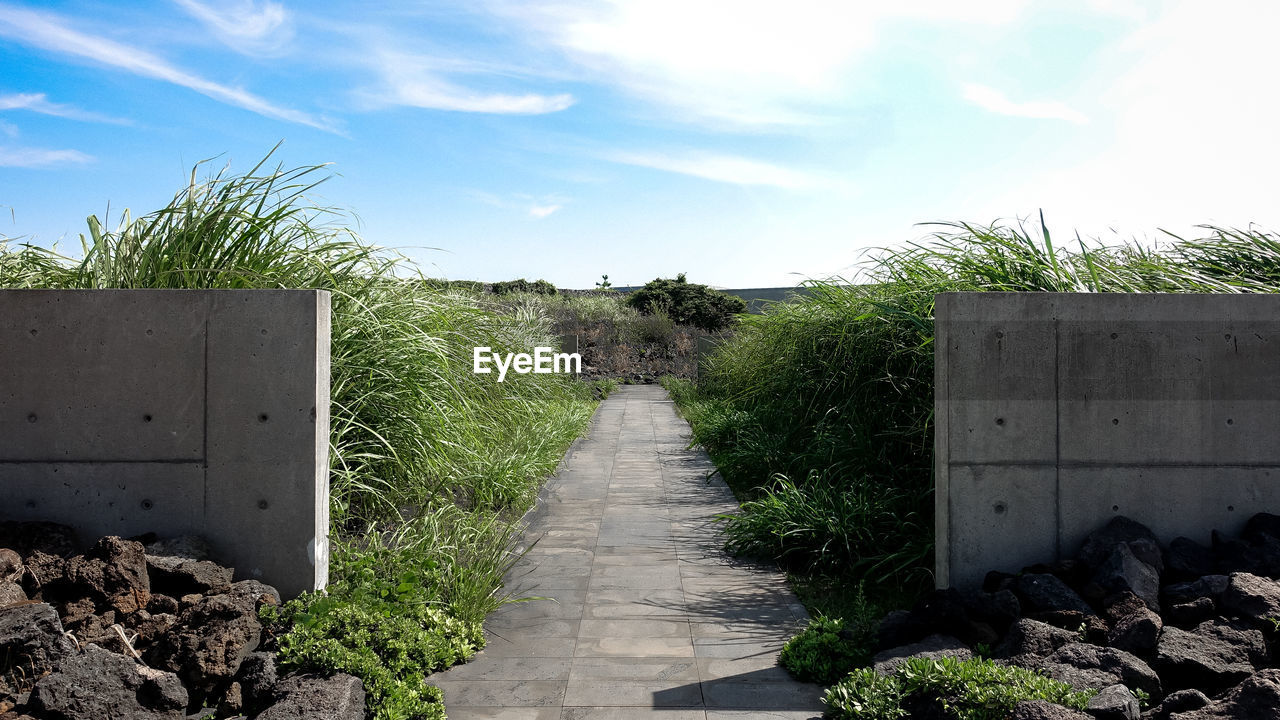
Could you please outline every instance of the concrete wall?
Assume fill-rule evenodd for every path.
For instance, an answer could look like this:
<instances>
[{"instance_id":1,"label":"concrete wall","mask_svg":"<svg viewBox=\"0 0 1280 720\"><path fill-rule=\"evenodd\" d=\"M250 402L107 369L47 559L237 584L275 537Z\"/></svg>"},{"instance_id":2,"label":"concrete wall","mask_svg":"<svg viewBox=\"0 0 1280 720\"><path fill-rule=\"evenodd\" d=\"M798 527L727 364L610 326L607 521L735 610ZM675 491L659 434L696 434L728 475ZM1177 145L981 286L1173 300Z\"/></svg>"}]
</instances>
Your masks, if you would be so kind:
<instances>
[{"instance_id":1,"label":"concrete wall","mask_svg":"<svg viewBox=\"0 0 1280 720\"><path fill-rule=\"evenodd\" d=\"M935 298L935 363L937 585L961 587L979 582L987 570L1016 571L1027 564L1075 555L1085 536L1117 514L1148 524L1164 543L1180 535L1208 544L1212 528L1234 534L1257 511L1280 513L1280 296L1011 293L947 293Z\"/></svg>"},{"instance_id":2,"label":"concrete wall","mask_svg":"<svg viewBox=\"0 0 1280 720\"><path fill-rule=\"evenodd\" d=\"M329 367L330 301L328 292L283 290L209 291L151 290L0 290L0 498L0 520L53 520L74 526L87 543L104 534L199 534L209 540L220 561L235 566L238 578L260 578L289 596L324 586L327 579Z\"/></svg>"}]
</instances>

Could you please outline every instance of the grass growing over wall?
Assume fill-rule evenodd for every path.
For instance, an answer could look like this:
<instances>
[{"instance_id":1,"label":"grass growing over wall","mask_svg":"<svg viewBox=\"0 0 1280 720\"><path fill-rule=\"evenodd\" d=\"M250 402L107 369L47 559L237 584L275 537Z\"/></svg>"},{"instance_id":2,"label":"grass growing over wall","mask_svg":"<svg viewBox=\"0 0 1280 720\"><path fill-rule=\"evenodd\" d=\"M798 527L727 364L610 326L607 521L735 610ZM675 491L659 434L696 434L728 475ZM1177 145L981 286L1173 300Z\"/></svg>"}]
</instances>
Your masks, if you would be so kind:
<instances>
[{"instance_id":1,"label":"grass growing over wall","mask_svg":"<svg viewBox=\"0 0 1280 720\"><path fill-rule=\"evenodd\" d=\"M1248 293L1280 291L1280 234L1204 226L1203 238L1172 238L1153 248L1134 243L1106 246L1074 239L1069 250L1054 242L1042 218L1038 226L942 224L928 240L880 253L865 266L865 284L810 282L810 295L743 318L735 334L704 360L698 383L665 381L692 427L695 440L705 446L742 502L741 512L726 520L727 545L732 551L778 560L794 572L795 587L812 611L841 619L868 643L876 616L931 585L933 538L933 295L944 291L987 291Z\"/></svg>"},{"instance_id":2,"label":"grass growing over wall","mask_svg":"<svg viewBox=\"0 0 1280 720\"><path fill-rule=\"evenodd\" d=\"M286 170L259 165L245 174L191 181L166 208L135 219L126 215L114 231L90 216L82 261L75 262L41 248L0 246L0 287L123 288L317 288L332 292L331 478L333 556L329 591L289 603L273 616L281 658L288 664L355 673L365 679L372 709L379 720L402 720L443 717L439 693L422 682L425 674L471 656L482 642L480 621L501 603L500 580L509 563L515 520L532 504L542 478L554 469L568 444L584 430L593 408L590 387L564 375L508 375L504 383L471 372L471 348L485 345L503 353L556 343L545 314L501 312L464 293L432 288L405 258L367 245L343 225L343 215L307 199L322 178L320 166Z\"/></svg>"}]
</instances>

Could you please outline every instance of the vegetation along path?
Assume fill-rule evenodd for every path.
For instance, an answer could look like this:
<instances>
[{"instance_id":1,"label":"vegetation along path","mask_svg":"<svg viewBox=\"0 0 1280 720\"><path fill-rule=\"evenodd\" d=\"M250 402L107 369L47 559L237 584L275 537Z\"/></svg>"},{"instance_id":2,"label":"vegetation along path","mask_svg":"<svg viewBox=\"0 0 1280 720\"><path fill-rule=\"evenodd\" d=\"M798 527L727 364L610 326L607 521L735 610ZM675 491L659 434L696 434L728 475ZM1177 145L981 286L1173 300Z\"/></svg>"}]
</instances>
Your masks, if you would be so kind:
<instances>
[{"instance_id":1,"label":"vegetation along path","mask_svg":"<svg viewBox=\"0 0 1280 720\"><path fill-rule=\"evenodd\" d=\"M725 556L714 516L738 508L733 496L701 449L688 449L688 427L660 386L621 386L598 408L588 437L575 444L528 518L524 539L533 546L507 577L507 590L516 595L548 598L504 605L486 621L487 647L470 662L428 678L444 690L450 720L497 718L512 720L624 720L655 717L664 720L726 720L730 718L808 719L821 715L820 687L794 681L775 662L783 643L807 622L807 614L778 571Z\"/></svg>"}]
</instances>

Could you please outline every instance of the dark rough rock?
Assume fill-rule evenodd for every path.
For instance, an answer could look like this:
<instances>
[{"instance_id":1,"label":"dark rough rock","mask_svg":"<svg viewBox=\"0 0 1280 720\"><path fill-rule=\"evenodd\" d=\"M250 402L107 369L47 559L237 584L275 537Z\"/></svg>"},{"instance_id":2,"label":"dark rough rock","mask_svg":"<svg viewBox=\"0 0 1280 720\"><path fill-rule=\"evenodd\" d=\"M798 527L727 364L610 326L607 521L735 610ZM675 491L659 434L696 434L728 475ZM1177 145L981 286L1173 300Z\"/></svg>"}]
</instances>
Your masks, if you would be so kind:
<instances>
[{"instance_id":1,"label":"dark rough rock","mask_svg":"<svg viewBox=\"0 0 1280 720\"><path fill-rule=\"evenodd\" d=\"M281 605L281 595L276 588L256 580L245 580L232 584L226 592L229 596L252 599L255 604L255 609L259 609L265 605Z\"/></svg>"},{"instance_id":2,"label":"dark rough rock","mask_svg":"<svg viewBox=\"0 0 1280 720\"><path fill-rule=\"evenodd\" d=\"M64 634L62 625L54 608L45 603L33 603L0 609L0 692L6 691L6 684L13 668L21 667L28 678L37 677L54 669L62 660L75 652L75 643Z\"/></svg>"},{"instance_id":3,"label":"dark rough rock","mask_svg":"<svg viewBox=\"0 0 1280 720\"><path fill-rule=\"evenodd\" d=\"M1127 590L1109 604L1104 614L1111 627L1107 634L1107 645L1135 654L1142 655L1155 649L1163 623L1160 615L1150 609L1142 599Z\"/></svg>"},{"instance_id":4,"label":"dark rough rock","mask_svg":"<svg viewBox=\"0 0 1280 720\"><path fill-rule=\"evenodd\" d=\"M1085 614L1093 614L1092 608L1073 590L1055 576L1048 574L1028 574L1018 578L1016 592L1024 608L1033 611L1050 611L1063 610L1076 611Z\"/></svg>"},{"instance_id":5,"label":"dark rough rock","mask_svg":"<svg viewBox=\"0 0 1280 720\"><path fill-rule=\"evenodd\" d=\"M44 717L62 720L182 720L188 699L187 692L175 675L143 666L128 658L90 644L85 646L84 652L63 661L56 672L38 680L31 693L30 705Z\"/></svg>"},{"instance_id":6,"label":"dark rough rock","mask_svg":"<svg viewBox=\"0 0 1280 720\"><path fill-rule=\"evenodd\" d=\"M40 595L45 586L56 585L65 579L66 560L62 557L37 550L26 556L24 563L24 573L22 579L23 586L29 596L36 597Z\"/></svg>"},{"instance_id":7,"label":"dark rough rock","mask_svg":"<svg viewBox=\"0 0 1280 720\"><path fill-rule=\"evenodd\" d=\"M177 673L192 689L207 692L230 681L237 673L242 662L259 645L262 628L257 616L257 609L250 598L227 595L212 595L182 611L169 631L153 646L148 656L152 664Z\"/></svg>"},{"instance_id":8,"label":"dark rough rock","mask_svg":"<svg viewBox=\"0 0 1280 720\"><path fill-rule=\"evenodd\" d=\"M310 675L297 675L282 679L276 687L275 703L260 714L255 720L310 720L318 718L329 720L362 720L365 716L365 693L361 680L349 675L337 674L327 678Z\"/></svg>"},{"instance_id":9,"label":"dark rough rock","mask_svg":"<svg viewBox=\"0 0 1280 720\"><path fill-rule=\"evenodd\" d=\"M990 571L984 577L981 589L985 592L994 593L1004 590L1012 590L1016 582L1017 576L1013 574L999 571Z\"/></svg>"},{"instance_id":10,"label":"dark rough rock","mask_svg":"<svg viewBox=\"0 0 1280 720\"><path fill-rule=\"evenodd\" d=\"M1260 631L1236 626L1221 620L1210 620L1202 623L1190 632L1166 625L1161 634L1153 664L1172 687L1198 689L1211 693L1230 687L1253 674L1255 664L1263 662L1266 656L1265 641Z\"/></svg>"},{"instance_id":11,"label":"dark rough rock","mask_svg":"<svg viewBox=\"0 0 1280 720\"><path fill-rule=\"evenodd\" d=\"M1212 574L1214 570L1214 557L1211 550L1186 537L1178 537L1171 542L1165 554L1165 570L1171 580L1190 580L1207 575Z\"/></svg>"},{"instance_id":12,"label":"dark rough rock","mask_svg":"<svg viewBox=\"0 0 1280 720\"><path fill-rule=\"evenodd\" d=\"M1193 689L1186 689L1171 693L1160 703L1154 708L1143 715L1143 720L1168 720L1173 714L1196 710L1208 705L1211 701L1203 692Z\"/></svg>"},{"instance_id":13,"label":"dark rough rock","mask_svg":"<svg viewBox=\"0 0 1280 720\"><path fill-rule=\"evenodd\" d=\"M1130 653L1121 650L1077 642L1065 646L1046 657L1021 656L1010 661L1030 669L1043 669L1050 677L1069 684L1078 689L1101 688L1116 684L1121 684L1147 692L1153 700L1163 697L1161 678L1143 661Z\"/></svg>"},{"instance_id":14,"label":"dark rough rock","mask_svg":"<svg viewBox=\"0 0 1280 720\"><path fill-rule=\"evenodd\" d=\"M252 709L263 707L272 699L278 680L278 674L275 654L267 652L252 652L242 663L236 679L240 685L245 707Z\"/></svg>"},{"instance_id":15,"label":"dark rough rock","mask_svg":"<svg viewBox=\"0 0 1280 720\"><path fill-rule=\"evenodd\" d=\"M1086 713L1042 700L1020 701L1014 708L1009 720L1091 720L1092 716Z\"/></svg>"},{"instance_id":16,"label":"dark rough rock","mask_svg":"<svg viewBox=\"0 0 1280 720\"><path fill-rule=\"evenodd\" d=\"M1252 544L1263 544L1268 537L1280 540L1280 516L1268 513L1257 513L1247 521L1241 535L1243 539Z\"/></svg>"},{"instance_id":17,"label":"dark rough rock","mask_svg":"<svg viewBox=\"0 0 1280 720\"><path fill-rule=\"evenodd\" d=\"M1280 540L1265 534L1260 536L1262 541L1256 544L1229 538L1215 530L1212 534L1213 550L1215 561L1215 569L1222 574L1230 574L1234 572L1247 572L1257 575L1272 577L1280 575Z\"/></svg>"},{"instance_id":18,"label":"dark rough rock","mask_svg":"<svg viewBox=\"0 0 1280 720\"><path fill-rule=\"evenodd\" d=\"M0 581L0 608L6 607L27 601L28 597L20 584L12 581Z\"/></svg>"},{"instance_id":19,"label":"dark rough rock","mask_svg":"<svg viewBox=\"0 0 1280 720\"><path fill-rule=\"evenodd\" d=\"M1133 541L1145 540L1158 547L1157 539L1153 532L1145 526L1124 516L1115 516L1107 525L1091 534L1086 538L1077 557L1086 567L1096 570L1101 567L1110 557L1118 545L1127 544Z\"/></svg>"},{"instance_id":20,"label":"dark rough rock","mask_svg":"<svg viewBox=\"0 0 1280 720\"><path fill-rule=\"evenodd\" d=\"M1280 617L1280 584L1273 580L1248 573L1232 573L1226 591L1222 594L1221 605L1224 611L1257 621L1270 617Z\"/></svg>"},{"instance_id":21,"label":"dark rough rock","mask_svg":"<svg viewBox=\"0 0 1280 720\"><path fill-rule=\"evenodd\" d=\"M873 666L875 671L883 675L890 675L907 659L913 657L938 658L943 657L954 657L960 660L970 659L974 656L969 647L956 638L943 635L932 635L917 643L882 651L873 657Z\"/></svg>"},{"instance_id":22,"label":"dark rough rock","mask_svg":"<svg viewBox=\"0 0 1280 720\"><path fill-rule=\"evenodd\" d=\"M147 555L146 560L152 589L167 595L180 596L191 593L224 592L230 587L233 573L231 569L223 567L212 562L179 557Z\"/></svg>"},{"instance_id":23,"label":"dark rough rock","mask_svg":"<svg viewBox=\"0 0 1280 720\"><path fill-rule=\"evenodd\" d=\"M0 523L0 547L6 547L15 550L25 558L35 552L39 552L62 557L70 555L78 545L75 533L70 527L56 523L37 521L5 521Z\"/></svg>"},{"instance_id":24,"label":"dark rough rock","mask_svg":"<svg viewBox=\"0 0 1280 720\"><path fill-rule=\"evenodd\" d=\"M176 614L180 609L178 601L174 598L168 595L153 593L147 605L146 610L154 615L165 614Z\"/></svg>"},{"instance_id":25,"label":"dark rough rock","mask_svg":"<svg viewBox=\"0 0 1280 720\"><path fill-rule=\"evenodd\" d=\"M126 618L125 625L138 634L137 641L135 647L148 647L160 639L177 621L176 615L168 613L162 613L152 614L144 609Z\"/></svg>"},{"instance_id":26,"label":"dark rough rock","mask_svg":"<svg viewBox=\"0 0 1280 720\"><path fill-rule=\"evenodd\" d=\"M1173 720L1280 720L1280 669L1264 669L1248 678L1217 700L1199 709L1171 716Z\"/></svg>"},{"instance_id":27,"label":"dark rough rock","mask_svg":"<svg viewBox=\"0 0 1280 720\"><path fill-rule=\"evenodd\" d=\"M955 636L967 644L993 644L999 641L999 635L989 624L970 616L967 608L968 600L963 594L954 589L943 589L928 593L918 601L911 611L913 621L928 635L939 634Z\"/></svg>"},{"instance_id":28,"label":"dark rough rock","mask_svg":"<svg viewBox=\"0 0 1280 720\"><path fill-rule=\"evenodd\" d=\"M25 571L25 567L21 556L14 550L7 548L0 548L0 582L19 582Z\"/></svg>"},{"instance_id":29,"label":"dark rough rock","mask_svg":"<svg viewBox=\"0 0 1280 720\"><path fill-rule=\"evenodd\" d=\"M1131 549L1131 545L1152 542L1147 540L1140 540L1130 544L1121 543L1117 545L1112 553L1097 571L1094 581L1106 591L1112 593L1128 591L1141 598L1152 611L1159 612L1160 575L1158 569L1138 558Z\"/></svg>"},{"instance_id":30,"label":"dark rough rock","mask_svg":"<svg viewBox=\"0 0 1280 720\"><path fill-rule=\"evenodd\" d=\"M1192 629L1203 621L1213 618L1216 614L1216 606L1211 598L1203 597L1188 603L1174 605L1166 609L1164 616L1165 623L1184 629Z\"/></svg>"},{"instance_id":31,"label":"dark rough rock","mask_svg":"<svg viewBox=\"0 0 1280 720\"><path fill-rule=\"evenodd\" d=\"M199 561L207 561L212 560L212 554L210 546L204 538L194 535L185 535L153 541L145 544L145 553L150 556L176 557Z\"/></svg>"},{"instance_id":32,"label":"dark rough rock","mask_svg":"<svg viewBox=\"0 0 1280 720\"><path fill-rule=\"evenodd\" d=\"M91 597L100 604L126 614L145 608L150 595L149 582L143 545L113 536L108 536L101 539L82 556L74 557L68 562L66 572L67 581L78 587L81 594Z\"/></svg>"},{"instance_id":33,"label":"dark rough rock","mask_svg":"<svg viewBox=\"0 0 1280 720\"><path fill-rule=\"evenodd\" d=\"M1099 720L1139 720L1140 716L1139 701L1127 687L1121 684L1115 684L1104 688L1088 701L1086 708L1088 713Z\"/></svg>"},{"instance_id":34,"label":"dark rough rock","mask_svg":"<svg viewBox=\"0 0 1280 720\"><path fill-rule=\"evenodd\" d=\"M1229 585L1230 579L1227 575L1205 575L1193 581L1167 585L1162 588L1162 594L1168 604L1179 604L1193 601L1199 598L1209 598L1215 601L1219 601Z\"/></svg>"},{"instance_id":35,"label":"dark rough rock","mask_svg":"<svg viewBox=\"0 0 1280 720\"><path fill-rule=\"evenodd\" d=\"M1109 628L1101 617L1093 614L1086 614L1076 611L1060 610L1028 613L1026 617L1078 634L1083 630L1085 640L1095 644L1105 644Z\"/></svg>"},{"instance_id":36,"label":"dark rough rock","mask_svg":"<svg viewBox=\"0 0 1280 720\"><path fill-rule=\"evenodd\" d=\"M881 620L877 628L876 639L876 649L885 649L902 646L922 639L925 635L924 629L918 625L911 612L904 610L896 610L888 613Z\"/></svg>"},{"instance_id":37,"label":"dark rough rock","mask_svg":"<svg viewBox=\"0 0 1280 720\"><path fill-rule=\"evenodd\" d=\"M222 698L218 705L218 711L221 716L225 717L237 714L244 709L244 704L242 690L242 686L237 682L232 681L222 696Z\"/></svg>"},{"instance_id":38,"label":"dark rough rock","mask_svg":"<svg viewBox=\"0 0 1280 720\"><path fill-rule=\"evenodd\" d=\"M1023 618L1014 622L1010 627L1004 640L994 653L996 657L1007 658L1023 655L1046 656L1066 645L1080 641L1076 633L1062 629L1034 620Z\"/></svg>"},{"instance_id":39,"label":"dark rough rock","mask_svg":"<svg viewBox=\"0 0 1280 720\"><path fill-rule=\"evenodd\" d=\"M1016 596L1009 590L1001 590L996 592L974 592L962 593L961 599L970 617L987 624L1001 634L1006 631L1010 624L1021 616L1021 606Z\"/></svg>"}]
</instances>

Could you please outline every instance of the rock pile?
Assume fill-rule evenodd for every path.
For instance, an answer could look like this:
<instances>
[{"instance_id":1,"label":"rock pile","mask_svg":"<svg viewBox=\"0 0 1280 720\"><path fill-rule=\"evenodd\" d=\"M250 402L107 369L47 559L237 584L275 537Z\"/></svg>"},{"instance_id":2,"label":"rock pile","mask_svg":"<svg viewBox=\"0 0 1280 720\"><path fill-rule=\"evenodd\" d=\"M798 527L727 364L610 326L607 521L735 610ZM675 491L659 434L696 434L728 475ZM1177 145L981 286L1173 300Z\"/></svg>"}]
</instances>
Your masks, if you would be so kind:
<instances>
[{"instance_id":1,"label":"rock pile","mask_svg":"<svg viewBox=\"0 0 1280 720\"><path fill-rule=\"evenodd\" d=\"M1147 527L1119 515L1089 537L1076 557L1048 565L1030 566L1017 575L990 572L979 589L933 591L911 610L889 613L879 627L876 668L886 673L907 657L949 655L965 658L982 653L1009 664L1040 671L1079 689L1099 689L1086 714L1042 702L1021 703L1014 720L1124 719L1133 720L1280 720L1280 573L1280 516L1259 513L1249 520L1240 538L1228 538L1215 531L1209 548L1181 536L1163 548ZM1135 693L1145 696L1149 708L1143 711Z\"/></svg>"},{"instance_id":2,"label":"rock pile","mask_svg":"<svg viewBox=\"0 0 1280 720\"><path fill-rule=\"evenodd\" d=\"M172 539L103 537L81 555L73 552L77 545L70 529L53 523L0 523L0 720L179 720L210 717L251 717L267 720L312 717L357 720L365 718L364 690L358 679L344 675L325 678L306 675L278 676L275 654L261 649L264 639L258 611L265 604L280 604L276 589L255 580L233 582L233 570L211 561L207 544L194 536Z\"/></svg>"}]
</instances>

